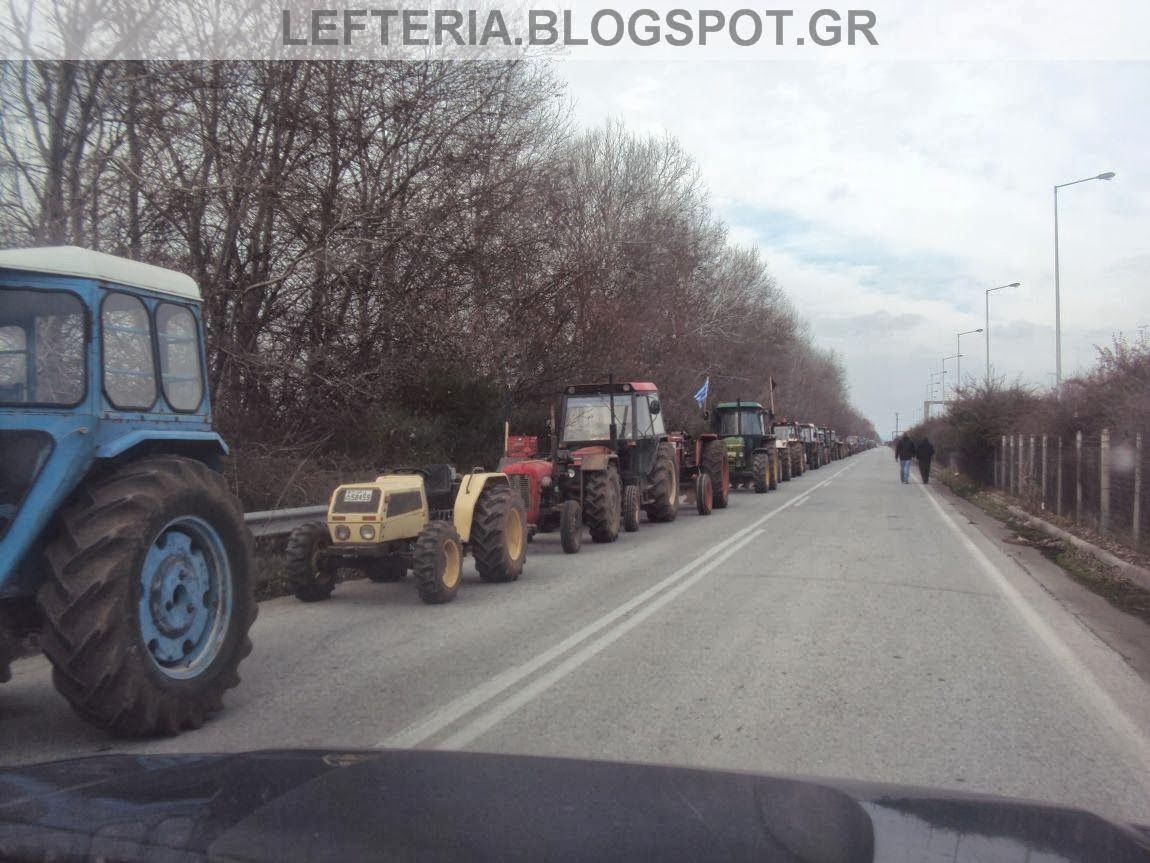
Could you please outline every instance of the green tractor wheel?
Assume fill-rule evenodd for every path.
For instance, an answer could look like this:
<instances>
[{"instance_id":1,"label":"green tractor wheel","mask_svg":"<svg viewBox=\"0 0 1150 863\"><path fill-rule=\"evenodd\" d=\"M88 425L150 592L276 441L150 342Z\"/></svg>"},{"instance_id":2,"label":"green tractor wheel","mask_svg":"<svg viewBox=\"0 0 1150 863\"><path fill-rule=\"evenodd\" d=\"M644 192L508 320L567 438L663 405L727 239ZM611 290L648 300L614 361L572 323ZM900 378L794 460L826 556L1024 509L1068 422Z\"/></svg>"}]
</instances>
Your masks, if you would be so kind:
<instances>
[{"instance_id":1,"label":"green tractor wheel","mask_svg":"<svg viewBox=\"0 0 1150 863\"><path fill-rule=\"evenodd\" d=\"M509 582L517 580L522 573L527 551L527 521L521 497L507 485L488 485L482 492L476 504L472 524L470 540L477 571L481 579L487 582Z\"/></svg>"},{"instance_id":2,"label":"green tractor wheel","mask_svg":"<svg viewBox=\"0 0 1150 863\"><path fill-rule=\"evenodd\" d=\"M445 521L432 521L427 524L416 540L413 555L412 569L420 598L425 604L444 604L454 599L461 581L463 549L459 536L451 522Z\"/></svg>"}]
</instances>

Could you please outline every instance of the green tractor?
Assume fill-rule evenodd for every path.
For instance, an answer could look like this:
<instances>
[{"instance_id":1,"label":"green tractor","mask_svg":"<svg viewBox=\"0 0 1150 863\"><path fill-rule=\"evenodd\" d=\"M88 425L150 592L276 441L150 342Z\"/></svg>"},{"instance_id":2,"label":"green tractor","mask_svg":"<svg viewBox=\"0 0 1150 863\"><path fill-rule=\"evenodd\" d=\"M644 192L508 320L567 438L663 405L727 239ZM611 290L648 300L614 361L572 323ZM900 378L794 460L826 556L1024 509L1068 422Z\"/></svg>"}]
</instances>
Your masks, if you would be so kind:
<instances>
[{"instance_id":1,"label":"green tractor","mask_svg":"<svg viewBox=\"0 0 1150 863\"><path fill-rule=\"evenodd\" d=\"M737 400L720 403L714 408L711 418L713 428L723 441L727 454L732 486L740 485L752 487L757 494L778 488L780 476L780 465L774 437L769 431L769 412L759 402Z\"/></svg>"}]
</instances>

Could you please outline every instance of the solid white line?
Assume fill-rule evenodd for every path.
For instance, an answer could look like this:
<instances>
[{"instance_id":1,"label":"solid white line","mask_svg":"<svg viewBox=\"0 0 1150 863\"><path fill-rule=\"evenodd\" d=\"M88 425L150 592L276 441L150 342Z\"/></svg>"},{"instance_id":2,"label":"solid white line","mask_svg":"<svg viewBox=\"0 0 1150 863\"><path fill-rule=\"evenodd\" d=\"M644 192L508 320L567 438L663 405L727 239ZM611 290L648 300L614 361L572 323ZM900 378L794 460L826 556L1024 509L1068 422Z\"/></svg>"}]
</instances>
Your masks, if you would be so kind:
<instances>
[{"instance_id":1,"label":"solid white line","mask_svg":"<svg viewBox=\"0 0 1150 863\"><path fill-rule=\"evenodd\" d=\"M808 492L799 498L795 500L794 504L795 508L800 507L806 503L810 498L810 493Z\"/></svg>"},{"instance_id":2,"label":"solid white line","mask_svg":"<svg viewBox=\"0 0 1150 863\"><path fill-rule=\"evenodd\" d=\"M532 659L504 671L432 712L426 717L390 736L377 746L391 748L410 748L420 745L449 726L569 651L677 583L687 578L700 566L705 566L728 547L737 544L771 518L793 505L798 498L792 498L745 527L707 549L704 553L659 582ZM826 483L821 483L810 490L814 490Z\"/></svg>"},{"instance_id":3,"label":"solid white line","mask_svg":"<svg viewBox=\"0 0 1150 863\"><path fill-rule=\"evenodd\" d=\"M945 512L933 494L920 485L924 494L945 523L949 526L983 571L998 588L1049 652L1056 663L1069 675L1076 690L1084 695L1116 732L1129 738L1141 759L1143 769L1150 774L1150 744L1137 723L1131 720L1082 661L1053 630L1050 625L1020 593L1001 571L972 540L952 516Z\"/></svg>"}]
</instances>

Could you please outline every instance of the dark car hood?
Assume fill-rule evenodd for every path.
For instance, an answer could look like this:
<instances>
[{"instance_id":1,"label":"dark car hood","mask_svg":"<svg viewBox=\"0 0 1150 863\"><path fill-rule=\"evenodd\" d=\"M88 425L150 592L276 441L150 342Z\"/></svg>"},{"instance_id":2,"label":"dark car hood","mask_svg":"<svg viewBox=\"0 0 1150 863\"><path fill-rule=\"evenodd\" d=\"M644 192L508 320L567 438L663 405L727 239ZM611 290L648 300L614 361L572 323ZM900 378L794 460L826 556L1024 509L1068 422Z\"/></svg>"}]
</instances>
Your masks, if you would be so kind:
<instances>
[{"instance_id":1,"label":"dark car hood","mask_svg":"<svg viewBox=\"0 0 1150 863\"><path fill-rule=\"evenodd\" d=\"M1150 842L1146 831L1115 824L1087 812L994 798L852 782L799 780L746 773L518 756L395 750L391 751L266 751L232 755L106 756L13 768L0 774L0 859L42 859L292 861L353 860L755 860L759 861L998 860L1150 861Z\"/></svg>"}]
</instances>

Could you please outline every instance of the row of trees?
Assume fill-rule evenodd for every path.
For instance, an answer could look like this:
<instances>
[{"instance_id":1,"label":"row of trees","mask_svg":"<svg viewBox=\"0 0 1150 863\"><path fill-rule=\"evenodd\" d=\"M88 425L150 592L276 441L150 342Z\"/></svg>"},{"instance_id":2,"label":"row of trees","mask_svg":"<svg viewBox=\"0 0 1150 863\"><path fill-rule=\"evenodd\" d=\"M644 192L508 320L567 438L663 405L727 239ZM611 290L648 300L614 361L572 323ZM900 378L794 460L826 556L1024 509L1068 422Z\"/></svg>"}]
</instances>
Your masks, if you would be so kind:
<instances>
[{"instance_id":1,"label":"row of trees","mask_svg":"<svg viewBox=\"0 0 1150 863\"><path fill-rule=\"evenodd\" d=\"M661 385L670 422L685 426L698 418L690 396L708 374L719 397L767 398L767 380L774 376L779 410L854 434L877 435L850 405L842 364L817 347L756 249L731 244L689 156L673 138L637 137L617 122L579 133L569 121L563 87L545 62L519 58L467 62L303 63L26 62L0 67L0 243L11 245L72 243L173 267L195 276L204 293L212 392L220 426L236 442L394 459L427 456L490 464L503 416L528 425L544 417L546 400L566 381L605 376L650 378Z\"/></svg>"}]
</instances>

